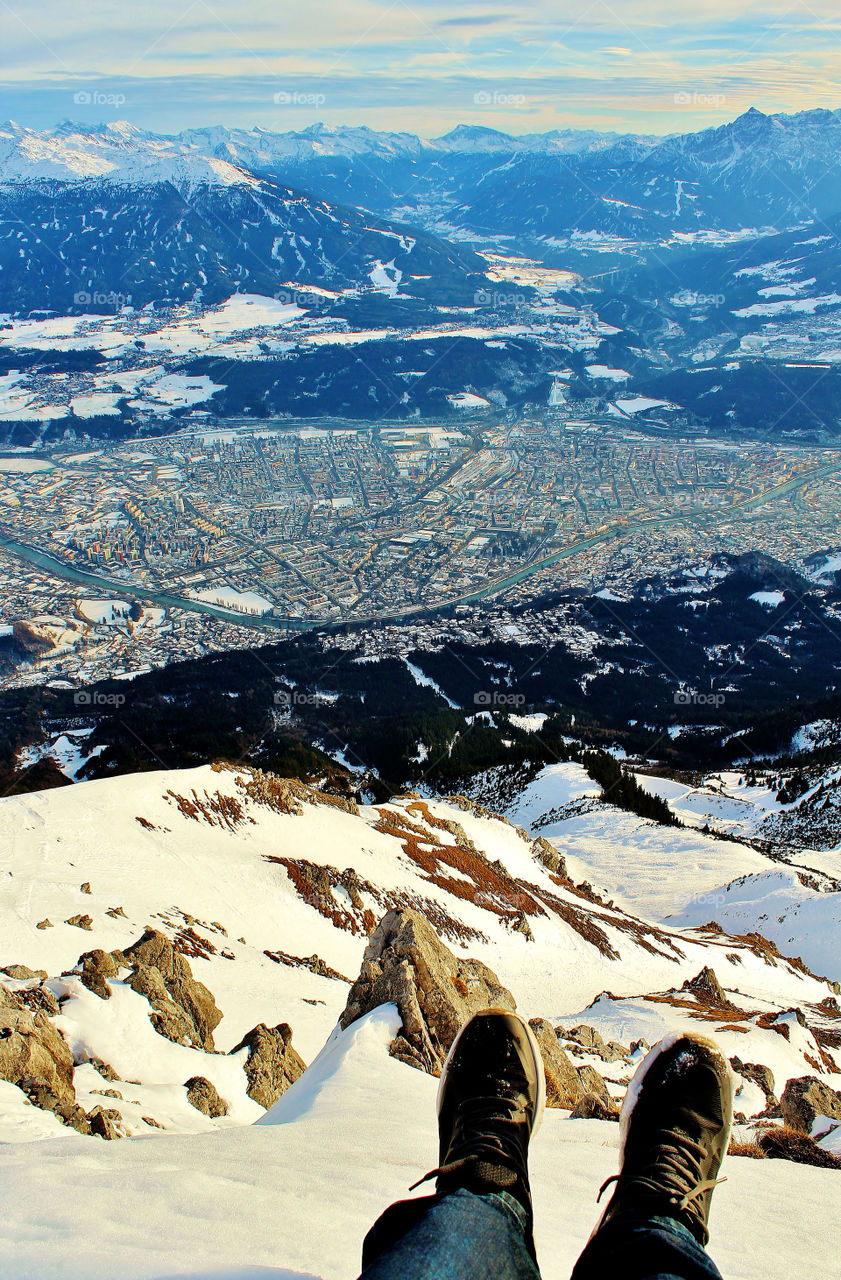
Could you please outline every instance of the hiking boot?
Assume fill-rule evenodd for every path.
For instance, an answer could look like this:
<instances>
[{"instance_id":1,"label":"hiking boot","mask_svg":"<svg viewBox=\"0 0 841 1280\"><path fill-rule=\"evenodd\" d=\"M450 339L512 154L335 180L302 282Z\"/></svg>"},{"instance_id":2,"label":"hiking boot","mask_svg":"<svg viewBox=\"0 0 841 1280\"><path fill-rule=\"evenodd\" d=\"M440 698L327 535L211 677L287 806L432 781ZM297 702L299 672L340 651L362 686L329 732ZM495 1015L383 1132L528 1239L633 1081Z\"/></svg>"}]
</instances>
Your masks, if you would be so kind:
<instances>
[{"instance_id":1,"label":"hiking boot","mask_svg":"<svg viewBox=\"0 0 841 1280\"><path fill-rule=\"evenodd\" d=\"M735 1078L727 1061L713 1042L695 1033L669 1035L649 1052L630 1083L620 1118L620 1173L603 1184L599 1196L612 1181L618 1184L596 1230L623 1213L673 1217L686 1226L703 1246L709 1241L708 1220L713 1188L722 1180L718 1175L728 1144L732 1121Z\"/></svg>"},{"instance_id":2,"label":"hiking boot","mask_svg":"<svg viewBox=\"0 0 841 1280\"><path fill-rule=\"evenodd\" d=\"M527 1166L529 1140L540 1124L545 1106L546 1088L542 1056L532 1032L521 1016L506 1010L493 1009L476 1014L462 1027L451 1048L443 1070L438 1092L439 1167L426 1177L436 1176L438 1195L464 1188L479 1195L504 1191L515 1197L526 1211L531 1236L532 1211Z\"/></svg>"}]
</instances>

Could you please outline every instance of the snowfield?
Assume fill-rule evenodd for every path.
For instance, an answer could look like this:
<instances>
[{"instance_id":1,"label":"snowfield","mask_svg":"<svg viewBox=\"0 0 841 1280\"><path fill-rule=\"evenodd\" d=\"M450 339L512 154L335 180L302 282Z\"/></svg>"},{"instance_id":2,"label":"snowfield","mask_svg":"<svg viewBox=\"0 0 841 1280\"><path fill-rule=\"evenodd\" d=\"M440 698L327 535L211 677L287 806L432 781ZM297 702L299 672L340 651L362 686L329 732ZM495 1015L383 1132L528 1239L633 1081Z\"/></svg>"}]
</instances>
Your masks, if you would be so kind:
<instances>
[{"instance_id":1,"label":"snowfield","mask_svg":"<svg viewBox=\"0 0 841 1280\"><path fill-rule=\"evenodd\" d=\"M437 1081L387 1056L387 1044L400 1023L393 1006L382 1007L341 1035L258 1125L208 1134L109 1144L82 1138L1 1148L0 1233L7 1275L16 1279L62 1276L63 1280L157 1280L178 1276L223 1280L349 1280L358 1274L362 1238L377 1216L392 1200L409 1197L408 1186L437 1161L434 1112ZM728 1280L830 1280L837 1258L833 1230L805 1229L805 1224L832 1223L841 1215L841 1181L834 1172L778 1162L729 1159L726 1182L715 1194L710 1251ZM617 1170L618 1126L604 1122L565 1119L562 1112L548 1111L531 1150L537 1253L545 1280L566 1280L597 1218L596 1193L603 1180ZM49 1227L35 1225L46 1209Z\"/></svg>"},{"instance_id":2,"label":"snowfield","mask_svg":"<svg viewBox=\"0 0 841 1280\"><path fill-rule=\"evenodd\" d=\"M771 1067L779 1093L789 1077L814 1074L837 1089L841 1052L825 1046L822 1072L814 1029L829 1026L830 984L745 938L663 921L663 907L703 888L741 875L778 874L781 868L742 846L652 825L600 804L593 783L573 764L546 770L519 799L513 824L469 803L402 797L380 806L355 806L298 785L290 790L250 770L223 765L110 779L0 800L0 963L47 971L46 987L62 1004L53 1021L73 1051L76 1098L87 1111L99 1104L118 1111L127 1138L110 1142L80 1135L29 1103L18 1088L0 1081L0 1243L9 1277L279 1277L286 1280L348 1280L357 1274L361 1239L379 1212L436 1162L435 1080L387 1055L400 1018L393 1005L381 1006L343 1033L335 1030L374 920L394 903L424 911L453 952L483 960L513 993L524 1016L545 1016L567 1031L582 1022L625 1044L688 1026L716 1036L726 1054ZM832 1275L837 1257L832 1232L807 1227L841 1214L841 1180L833 1170L733 1158L714 1206L712 1251L728 1280L810 1280ZM596 1189L616 1169L618 1126L550 1111L535 1142L533 1164L538 1250L546 1280L567 1277L597 1217ZM83 984L76 963L82 951L126 949L150 926L173 938L222 1011L213 1052L168 1040L153 1029L148 1001L117 973L106 1001ZM258 1023L290 1023L294 1046L310 1067L267 1112L248 1096L241 1038ZM713 968L735 1009L724 1021L682 988L706 966ZM184 1082L197 1075L209 1079L229 1105L229 1115L213 1120L188 1104ZM575 1063L596 1065L620 1100L636 1061L603 1062L583 1049ZM551 871L526 825L569 852L569 878ZM760 1088L744 1080L736 1107L752 1117L766 1105ZM623 899L614 905L575 885L584 876ZM9 991L32 989L39 980L0 975ZM822 1124L820 1144L834 1150L840 1133ZM93 1060L107 1062L119 1078L107 1087ZM531 937L516 927L512 901L522 909Z\"/></svg>"}]
</instances>

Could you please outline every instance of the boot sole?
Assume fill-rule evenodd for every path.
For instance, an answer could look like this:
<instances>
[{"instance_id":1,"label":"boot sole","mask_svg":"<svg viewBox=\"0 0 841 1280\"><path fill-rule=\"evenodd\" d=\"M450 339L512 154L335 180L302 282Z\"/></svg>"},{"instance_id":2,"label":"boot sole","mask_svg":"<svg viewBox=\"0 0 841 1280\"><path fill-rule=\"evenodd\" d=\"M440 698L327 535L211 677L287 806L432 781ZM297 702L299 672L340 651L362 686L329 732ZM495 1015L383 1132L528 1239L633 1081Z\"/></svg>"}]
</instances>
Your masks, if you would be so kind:
<instances>
[{"instance_id":1,"label":"boot sole","mask_svg":"<svg viewBox=\"0 0 841 1280\"><path fill-rule=\"evenodd\" d=\"M535 1116L531 1131L531 1137L535 1136L542 1123L546 1102L546 1087L545 1072L542 1055L534 1034L525 1019L519 1014L510 1010L494 1008L480 1012L503 1013L519 1022L525 1033L527 1043L531 1051L537 1082L537 1099L535 1109ZM436 1114L440 1115L443 1090L448 1068L464 1032L472 1019L471 1017L460 1029L449 1051L443 1067L437 1093L436 1106Z\"/></svg>"}]
</instances>

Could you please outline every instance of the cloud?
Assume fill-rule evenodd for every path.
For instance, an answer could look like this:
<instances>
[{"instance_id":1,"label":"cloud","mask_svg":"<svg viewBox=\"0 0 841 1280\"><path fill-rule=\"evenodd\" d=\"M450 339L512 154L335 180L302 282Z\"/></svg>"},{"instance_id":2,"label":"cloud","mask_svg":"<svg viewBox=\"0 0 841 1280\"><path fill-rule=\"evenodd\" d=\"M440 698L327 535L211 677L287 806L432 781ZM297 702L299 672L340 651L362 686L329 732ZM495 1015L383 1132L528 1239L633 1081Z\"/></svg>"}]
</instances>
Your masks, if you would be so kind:
<instances>
[{"instance_id":1,"label":"cloud","mask_svg":"<svg viewBox=\"0 0 841 1280\"><path fill-rule=\"evenodd\" d=\"M475 115L474 92L488 88L523 97L526 104L507 125L516 131L526 110L538 129L580 124L659 132L719 122L754 104L767 111L841 105L841 49L833 35L840 25L836 0L718 0L676 11L673 0L535 0L519 9L478 0L459 0L457 13L443 0L322 0L294 7L271 0L153 0L131 8L117 0L87 0L85 7L52 0L22 9L20 0L3 3L0 77L8 83L5 111L40 125L72 113L71 90L88 81L122 86L130 119L155 127L214 122L280 127L270 108L272 92L289 86L326 95L325 119L390 128L395 123L426 135L469 118L505 128L505 113ZM675 112L675 93L695 94L691 110ZM283 127L299 127L310 118L285 116Z\"/></svg>"}]
</instances>

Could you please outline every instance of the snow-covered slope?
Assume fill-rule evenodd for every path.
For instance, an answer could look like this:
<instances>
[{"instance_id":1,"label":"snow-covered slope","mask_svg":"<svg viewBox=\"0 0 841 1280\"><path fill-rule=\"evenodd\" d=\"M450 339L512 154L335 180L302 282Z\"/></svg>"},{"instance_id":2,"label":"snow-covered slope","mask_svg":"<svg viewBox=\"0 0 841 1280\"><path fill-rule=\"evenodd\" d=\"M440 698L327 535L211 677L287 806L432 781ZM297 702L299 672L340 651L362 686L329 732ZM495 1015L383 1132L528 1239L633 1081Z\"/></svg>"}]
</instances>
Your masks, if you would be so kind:
<instances>
[{"instance_id":1,"label":"snow-covered slope","mask_svg":"<svg viewBox=\"0 0 841 1280\"><path fill-rule=\"evenodd\" d=\"M834 805L836 768L789 806L781 805L767 780L746 781L745 775L721 773L693 785L667 777L636 774L642 787L664 798L686 829L667 828L605 805L599 798L599 790L579 764L567 763L548 767L502 806L510 819L553 841L565 854L570 871L589 880L625 908L652 920L699 926L713 920L732 933L759 932L773 941L787 955L798 955L815 971L841 981L841 852L835 847L789 844L785 833L803 840L820 805ZM747 840L764 847L774 827L783 829L768 855ZM701 829L706 826L718 836L714 840Z\"/></svg>"},{"instance_id":2,"label":"snow-covered slope","mask_svg":"<svg viewBox=\"0 0 841 1280\"><path fill-rule=\"evenodd\" d=\"M9 1084L0 1083L0 1239L15 1276L139 1276L274 1274L330 1279L355 1275L360 1240L374 1216L434 1162L434 1081L386 1054L398 1020L393 1006L383 1006L342 1034L334 1031L373 924L392 905L423 911L453 952L484 960L510 989L525 1016L545 1016L567 1032L582 1022L625 1044L688 1025L716 1035L728 1055L772 1067L778 1092L789 1077L814 1073L835 1088L841 1059L830 1034L834 989L756 939L650 923L575 884L589 854L581 834L566 876L544 841L469 802L398 798L386 805L361 806L245 769L224 765L112 779L0 800L0 966L25 965L49 974L42 987L62 1001L53 1021L74 1052L76 1097L84 1108L113 1107L126 1134L157 1140L103 1143L66 1128ZM714 1246L730 1277L792 1276L791 1261L820 1276L828 1255L818 1232L797 1245L797 1228L773 1208L798 1191L806 1213L841 1192L832 1172L736 1160L716 1223ZM616 1127L550 1114L533 1156L540 1245L546 1277L566 1275L595 1218L594 1191L615 1168ZM83 983L75 962L83 951L127 949L148 926L172 938L222 1010L213 1052L166 1039L152 1027L147 999L117 973L106 1001ZM295 1047L311 1066L267 1113L246 1093L245 1051L228 1052L259 1022L290 1024ZM619 1099L639 1055L629 1052L610 1062L570 1042L577 1063L596 1065ZM229 1104L228 1116L212 1120L189 1105L184 1082L198 1075L210 1080ZM681 882L680 843L685 834L728 862L728 847L701 834L661 831L676 844L670 861L662 844L663 876ZM712 1005L685 984L707 966L715 970L729 1004ZM762 1091L745 1080L736 1106L748 1116L765 1109ZM750 1249L744 1249L743 1205L761 1197L763 1209L750 1219ZM603 810L618 842L629 836L618 811ZM11 991L33 990L39 980L0 975ZM563 776L565 795L586 789L579 777ZM49 1195L50 1230L34 1220ZM119 1076L106 1087L95 1059ZM522 811L532 817L537 792Z\"/></svg>"},{"instance_id":3,"label":"snow-covered slope","mask_svg":"<svg viewBox=\"0 0 841 1280\"><path fill-rule=\"evenodd\" d=\"M237 1280L349 1280L358 1273L361 1242L373 1219L436 1161L435 1080L387 1056L387 1045L398 1024L393 1006L385 1006L352 1027L330 1046L316 1067L289 1090L263 1124L222 1133L171 1137L163 1142L94 1143L85 1139L0 1148L0 1227L5 1273L16 1280L62 1276L62 1280L135 1280L181 1276ZM710 1250L729 1280L830 1280L836 1260L832 1225L841 1214L841 1179L834 1172L773 1161L729 1160L728 1182L715 1193ZM618 1126L594 1121L564 1119L564 1113L549 1111L533 1145L531 1159L538 1255L545 1280L566 1280L597 1218L596 1193L602 1181L616 1171Z\"/></svg>"}]
</instances>

